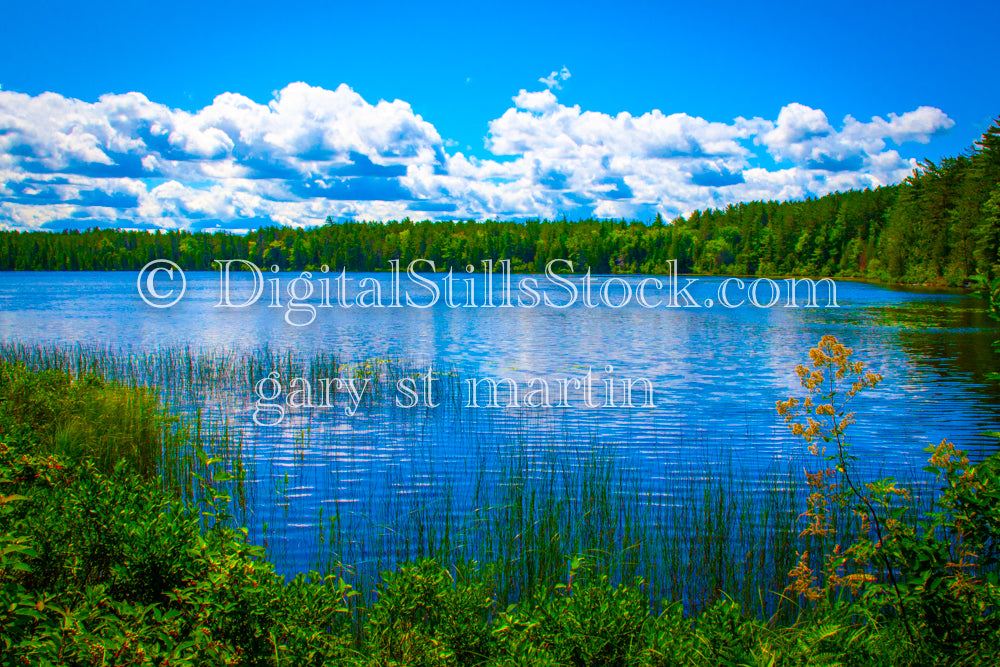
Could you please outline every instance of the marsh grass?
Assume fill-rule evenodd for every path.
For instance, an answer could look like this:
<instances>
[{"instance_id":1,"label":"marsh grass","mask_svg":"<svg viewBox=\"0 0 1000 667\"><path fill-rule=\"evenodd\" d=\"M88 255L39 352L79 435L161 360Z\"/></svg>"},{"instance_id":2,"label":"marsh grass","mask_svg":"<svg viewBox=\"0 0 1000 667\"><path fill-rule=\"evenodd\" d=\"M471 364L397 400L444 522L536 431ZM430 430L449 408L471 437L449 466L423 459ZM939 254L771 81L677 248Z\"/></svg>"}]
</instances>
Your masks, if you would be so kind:
<instances>
[{"instance_id":1,"label":"marsh grass","mask_svg":"<svg viewBox=\"0 0 1000 667\"><path fill-rule=\"evenodd\" d=\"M38 443L43 454L64 456L72 460L90 459L102 472L109 473L120 460L124 460L141 475L148 478L157 472L162 456L162 447L173 447L178 440L169 434L172 423L176 421L163 407L154 392L147 390L132 390L106 381L100 375L86 374L73 383L68 376L57 371L43 372L37 375L29 374L24 366L5 364L0 372L0 382L5 390L8 413L21 425L42 434Z\"/></svg>"}]
</instances>

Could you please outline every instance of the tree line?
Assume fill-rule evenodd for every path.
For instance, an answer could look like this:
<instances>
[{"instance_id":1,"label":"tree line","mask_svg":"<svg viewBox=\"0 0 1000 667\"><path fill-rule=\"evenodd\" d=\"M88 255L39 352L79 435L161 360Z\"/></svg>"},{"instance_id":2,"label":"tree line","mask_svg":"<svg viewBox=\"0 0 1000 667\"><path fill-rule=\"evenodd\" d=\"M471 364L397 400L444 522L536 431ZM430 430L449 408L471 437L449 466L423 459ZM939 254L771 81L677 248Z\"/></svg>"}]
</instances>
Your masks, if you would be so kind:
<instances>
[{"instance_id":1,"label":"tree line","mask_svg":"<svg viewBox=\"0 0 1000 667\"><path fill-rule=\"evenodd\" d=\"M865 278L885 282L960 285L976 274L992 278L1000 274L1000 119L969 149L959 156L924 162L901 185L855 190L799 201L757 201L702 211L666 223L659 215L651 222L616 220L439 221L334 222L309 229L272 226L242 234L175 231L154 232L102 229L37 232L0 231L0 270L137 270L153 259L171 259L187 270L216 270L213 260L243 258L262 266L278 265L281 270L314 270L325 264L335 270L368 271L389 269L388 261L398 259L404 267L414 259L433 260L439 270L474 265L479 271L482 260L510 259L514 272L540 272L551 258L569 259L577 270L599 273L666 273L669 260L677 259L680 272L701 274L796 275Z\"/></svg>"}]
</instances>

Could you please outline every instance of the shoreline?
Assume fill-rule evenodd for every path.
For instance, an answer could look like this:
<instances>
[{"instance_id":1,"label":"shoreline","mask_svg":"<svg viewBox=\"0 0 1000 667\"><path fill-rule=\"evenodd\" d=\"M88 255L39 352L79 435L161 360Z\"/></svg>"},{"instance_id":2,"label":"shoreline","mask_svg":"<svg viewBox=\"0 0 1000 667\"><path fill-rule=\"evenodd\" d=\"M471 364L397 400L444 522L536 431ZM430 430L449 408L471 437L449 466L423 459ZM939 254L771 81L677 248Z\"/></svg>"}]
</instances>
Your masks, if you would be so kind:
<instances>
[{"instance_id":1,"label":"shoreline","mask_svg":"<svg viewBox=\"0 0 1000 667\"><path fill-rule=\"evenodd\" d=\"M677 272L676 277L697 279L708 278L724 279L728 278L751 279L788 280L790 279L819 281L827 279L842 282L851 282L920 293L942 293L971 295L977 292L975 285L971 281L961 286L930 282L918 283L890 282L859 276L827 276L796 274L783 274L767 275L731 273L691 273ZM36 274L51 273L55 274L132 273L139 273L141 269L0 269L0 274ZM648 273L634 272L603 272L599 273L591 272L592 277L648 277L671 276L669 272ZM393 268L366 271L342 269L350 274L393 274ZM310 265L300 269L280 270L278 274L287 274L320 271L320 267ZM529 276L542 276L545 272L521 271L511 269L508 275ZM562 271L552 271L557 276L586 276L588 271L566 272ZM213 269L186 269L182 268L185 272L216 274L220 271ZM414 271L419 275L447 274L443 268L434 272ZM250 273L250 271L238 268L232 270L237 273Z\"/></svg>"}]
</instances>

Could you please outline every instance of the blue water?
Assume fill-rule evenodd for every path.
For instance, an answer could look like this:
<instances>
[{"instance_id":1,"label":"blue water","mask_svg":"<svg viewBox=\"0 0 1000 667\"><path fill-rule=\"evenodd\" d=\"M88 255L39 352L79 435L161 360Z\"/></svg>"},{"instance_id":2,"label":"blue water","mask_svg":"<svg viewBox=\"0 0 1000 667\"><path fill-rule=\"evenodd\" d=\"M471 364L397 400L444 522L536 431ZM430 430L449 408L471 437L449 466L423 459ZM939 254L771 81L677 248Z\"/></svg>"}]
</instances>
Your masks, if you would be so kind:
<instances>
[{"instance_id":1,"label":"blue water","mask_svg":"<svg viewBox=\"0 0 1000 667\"><path fill-rule=\"evenodd\" d=\"M253 423L253 397L247 389L234 396L206 395L201 400L240 434L252 462L250 505L244 518L256 538L276 549L285 572L303 571L312 563L317 525L336 508L362 522L391 525L403 499L452 497L448 511L461 511L474 479L487 480L496 472L498 451L538 457L538 475L552 470L541 463L567 453L581 457L596 447L613 446L617 458L652 492L669 498L672 481L704 474L706 468L732 459L752 483L774 464L801 456L803 447L775 414L774 401L803 393L793 370L825 333L835 335L885 378L880 388L856 399L857 424L849 429L855 452L891 474L911 474L926 458L923 448L946 437L979 458L996 448L981 432L1000 428L1000 393L984 374L1000 369L990 344L998 334L975 297L897 290L850 282L836 282L837 307L828 307L826 288L819 289L818 308L784 308L786 293L774 307L723 307L718 299L722 278L701 278L689 291L702 307L642 307L634 297L643 276L623 278L634 298L624 307L570 305L568 289L537 275L537 292L554 306L486 308L485 279L476 273L473 295L477 307L461 307L468 296L457 273L454 309L442 297L432 307L391 307L393 284L388 274L348 274L343 308L332 280L328 308L317 307L314 322L300 327L310 314L288 308L288 285L295 274L263 275L278 280L280 306L269 307L271 282L256 303L243 308L221 308L219 274L188 271L185 296L171 308L155 309L140 299L136 273L0 273L0 340L59 345L96 344L135 351L185 347L195 350L290 351L304 359L321 351L343 360L402 359L415 368L458 372L464 379L507 377L524 385L533 378L546 379L554 396L560 378L594 377L596 407L586 407L581 391L567 391L569 407L463 409L452 404L407 409L394 404L398 391L379 396L383 404L350 416L343 392L334 408L289 409L279 426L263 426ZM620 390L606 406L603 379L648 379L656 407L644 407L637 389L633 408L622 407ZM383 308L362 308L356 302L365 278L379 283ZM253 287L249 273L233 273L231 303L246 301ZM431 292L402 276L401 285L417 305L427 305ZM626 290L619 282L609 287L608 299L617 304ZM315 273L310 305L321 305L321 286ZM666 298L670 290L646 288L648 302ZM494 305L503 302L502 283L493 281ZM180 286L161 275L160 293ZM732 302L748 296L729 283ZM510 296L517 302L517 275ZM443 290L441 275L432 279Z\"/></svg>"}]
</instances>

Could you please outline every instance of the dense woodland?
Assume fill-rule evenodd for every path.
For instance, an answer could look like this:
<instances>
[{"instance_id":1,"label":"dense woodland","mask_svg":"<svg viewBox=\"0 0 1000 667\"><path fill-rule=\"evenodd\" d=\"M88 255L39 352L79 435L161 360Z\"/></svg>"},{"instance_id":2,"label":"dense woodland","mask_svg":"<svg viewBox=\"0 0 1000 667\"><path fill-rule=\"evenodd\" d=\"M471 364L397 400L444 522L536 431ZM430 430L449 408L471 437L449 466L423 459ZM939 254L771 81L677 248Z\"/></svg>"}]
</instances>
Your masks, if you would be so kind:
<instances>
[{"instance_id":1,"label":"dense woodland","mask_svg":"<svg viewBox=\"0 0 1000 667\"><path fill-rule=\"evenodd\" d=\"M852 191L798 201L741 203L722 210L699 211L673 221L564 220L415 222L408 220L385 223L327 221L326 225L306 230L286 227L261 228L243 235L181 231L155 232L108 230L66 231L61 233L0 231L0 270L136 270L154 258L172 259L186 269L214 270L214 259L246 258L261 266L277 265L283 270L311 269L326 264L337 270L387 270L389 260L400 259L404 266L417 257L435 261L438 269L507 258L515 271L540 271L551 258L573 260L576 270L603 273L665 273L669 259L678 259L680 272L701 274L794 275L857 277L896 283L964 284L971 275L998 276L1000 264L1000 119L965 154L923 164L904 183L872 190Z\"/></svg>"}]
</instances>

